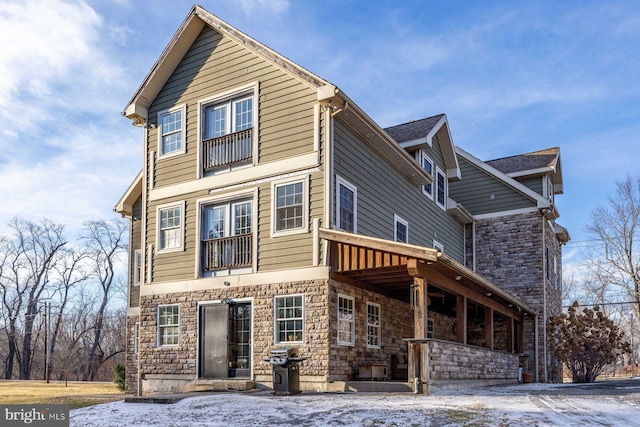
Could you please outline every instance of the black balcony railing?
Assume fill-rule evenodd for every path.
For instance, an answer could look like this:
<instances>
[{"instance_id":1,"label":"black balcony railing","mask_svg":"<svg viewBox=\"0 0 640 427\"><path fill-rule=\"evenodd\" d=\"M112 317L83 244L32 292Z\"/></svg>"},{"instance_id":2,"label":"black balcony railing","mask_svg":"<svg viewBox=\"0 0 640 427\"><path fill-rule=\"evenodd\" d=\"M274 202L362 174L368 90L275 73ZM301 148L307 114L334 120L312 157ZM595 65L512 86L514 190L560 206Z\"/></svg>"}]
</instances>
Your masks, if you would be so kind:
<instances>
[{"instance_id":1,"label":"black balcony railing","mask_svg":"<svg viewBox=\"0 0 640 427\"><path fill-rule=\"evenodd\" d=\"M203 141L203 168L205 172L219 168L224 167L232 166L236 164L251 161L253 152L252 145L252 128Z\"/></svg>"},{"instance_id":2,"label":"black balcony railing","mask_svg":"<svg viewBox=\"0 0 640 427\"><path fill-rule=\"evenodd\" d=\"M202 241L203 263L203 270L207 271L243 267L252 265L253 254L252 247L252 234L244 234L242 235L204 240Z\"/></svg>"}]
</instances>

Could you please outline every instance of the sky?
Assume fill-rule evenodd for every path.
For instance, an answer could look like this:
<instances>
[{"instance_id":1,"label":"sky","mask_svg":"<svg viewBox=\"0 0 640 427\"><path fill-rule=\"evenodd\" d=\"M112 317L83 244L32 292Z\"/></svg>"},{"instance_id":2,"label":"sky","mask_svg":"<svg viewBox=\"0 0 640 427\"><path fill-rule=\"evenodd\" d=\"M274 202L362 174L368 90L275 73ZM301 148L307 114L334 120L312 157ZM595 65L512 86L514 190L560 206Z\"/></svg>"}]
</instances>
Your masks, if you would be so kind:
<instances>
[{"instance_id":1,"label":"sky","mask_svg":"<svg viewBox=\"0 0 640 427\"><path fill-rule=\"evenodd\" d=\"M617 182L629 175L640 178L640 2L626 1L420 1L325 0L321 2L292 0L199 0L205 9L281 54L339 87L380 125L386 127L442 113L447 114L454 143L484 161L557 146L561 149L564 194L556 197L561 224L571 232L572 240L564 249L564 265L575 262L590 237L584 232L594 207L607 204ZM86 220L114 218L113 207L142 167L142 132L120 114L194 4L185 0L1 0L0 11L0 232L6 231L10 220L17 216L36 221L46 218L65 225L68 239L75 239Z\"/></svg>"}]
</instances>

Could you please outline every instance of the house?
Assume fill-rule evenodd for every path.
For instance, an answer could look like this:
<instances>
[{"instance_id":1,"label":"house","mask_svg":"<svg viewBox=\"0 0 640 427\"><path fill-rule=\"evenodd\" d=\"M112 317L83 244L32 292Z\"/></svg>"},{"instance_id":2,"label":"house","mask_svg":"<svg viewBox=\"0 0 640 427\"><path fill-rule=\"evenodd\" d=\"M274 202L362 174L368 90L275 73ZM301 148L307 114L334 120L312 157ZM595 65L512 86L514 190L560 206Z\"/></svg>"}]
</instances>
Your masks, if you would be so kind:
<instances>
[{"instance_id":1,"label":"house","mask_svg":"<svg viewBox=\"0 0 640 427\"><path fill-rule=\"evenodd\" d=\"M360 376L396 379L406 390L422 382L428 392L441 388L517 381L520 364L538 375L548 368L541 325L551 299L539 302L513 281L494 274L494 256L503 256L492 223L508 222L524 208L495 203L488 211L466 184L491 187L499 199L510 191L527 199L531 215L555 216L554 200L545 192L562 193L559 157L540 171L522 161L483 163L455 147L445 114L383 130L342 91L199 7L194 6L122 113L142 130L143 148L142 169L114 209L130 219L130 269L127 320L127 391L140 394L209 389L268 387L272 385L272 366L264 361L276 348L291 347L305 360L298 371L303 390L358 390ZM534 272L537 287L543 285L542 263L506 251L502 260L508 265L510 255L527 264L505 271L514 278ZM551 219L545 231L554 260L560 290L560 243L569 235ZM552 190L542 188L533 181L553 181ZM542 239L541 233L526 239Z\"/></svg>"}]
</instances>

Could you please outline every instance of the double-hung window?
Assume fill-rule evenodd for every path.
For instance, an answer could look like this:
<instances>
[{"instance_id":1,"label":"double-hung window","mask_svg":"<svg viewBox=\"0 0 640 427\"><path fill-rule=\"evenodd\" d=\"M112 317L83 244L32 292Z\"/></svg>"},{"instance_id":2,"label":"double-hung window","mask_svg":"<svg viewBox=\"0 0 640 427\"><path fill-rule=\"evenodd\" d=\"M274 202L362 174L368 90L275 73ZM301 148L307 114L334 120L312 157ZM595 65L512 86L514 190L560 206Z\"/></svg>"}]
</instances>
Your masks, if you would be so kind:
<instances>
[{"instance_id":1,"label":"double-hung window","mask_svg":"<svg viewBox=\"0 0 640 427\"><path fill-rule=\"evenodd\" d=\"M433 176L433 161L429 158L424 150L419 150L419 162L422 167L425 171L429 173L429 175ZM429 197L433 199L433 183L429 183L422 186L422 192Z\"/></svg>"},{"instance_id":2,"label":"double-hung window","mask_svg":"<svg viewBox=\"0 0 640 427\"><path fill-rule=\"evenodd\" d=\"M445 175L440 168L436 168L436 203L444 209L446 209L447 189L447 181Z\"/></svg>"},{"instance_id":3,"label":"double-hung window","mask_svg":"<svg viewBox=\"0 0 640 427\"><path fill-rule=\"evenodd\" d=\"M336 181L337 181L336 207L337 219L336 218L337 227L341 230L354 233L357 232L357 188L340 177L338 176Z\"/></svg>"},{"instance_id":4,"label":"double-hung window","mask_svg":"<svg viewBox=\"0 0 640 427\"><path fill-rule=\"evenodd\" d=\"M253 240L253 201L244 199L203 206L202 217L202 268L206 271L251 266L253 258L252 244Z\"/></svg>"},{"instance_id":5,"label":"double-hung window","mask_svg":"<svg viewBox=\"0 0 640 427\"><path fill-rule=\"evenodd\" d=\"M398 242L408 243L408 222L396 215L394 215L394 240Z\"/></svg>"},{"instance_id":6,"label":"double-hung window","mask_svg":"<svg viewBox=\"0 0 640 427\"><path fill-rule=\"evenodd\" d=\"M158 207L158 247L159 251L174 251L182 249L183 245L183 238L184 220L183 216L184 210L184 202L176 205Z\"/></svg>"},{"instance_id":7,"label":"double-hung window","mask_svg":"<svg viewBox=\"0 0 640 427\"><path fill-rule=\"evenodd\" d=\"M275 297L275 335L274 339L275 343L295 342L299 343L303 342L304 336L304 295L289 295L287 296L279 296Z\"/></svg>"},{"instance_id":8,"label":"double-hung window","mask_svg":"<svg viewBox=\"0 0 640 427\"><path fill-rule=\"evenodd\" d=\"M159 157L185 152L184 141L184 121L185 110L184 106L180 106L173 109L163 111L158 113L158 117L159 129L158 133L159 139L158 143L159 147Z\"/></svg>"},{"instance_id":9,"label":"double-hung window","mask_svg":"<svg viewBox=\"0 0 640 427\"><path fill-rule=\"evenodd\" d=\"M367 302L367 348L380 348L381 330L381 326L380 305L373 303Z\"/></svg>"},{"instance_id":10,"label":"double-hung window","mask_svg":"<svg viewBox=\"0 0 640 427\"><path fill-rule=\"evenodd\" d=\"M250 163L253 157L253 142L255 111L254 88L238 91L201 103L202 127L203 170L205 174L223 169L227 169L236 165Z\"/></svg>"},{"instance_id":11,"label":"double-hung window","mask_svg":"<svg viewBox=\"0 0 640 427\"><path fill-rule=\"evenodd\" d=\"M272 184L272 194L273 210L272 214L273 232L274 235L304 232L308 231L308 183L307 179L279 183Z\"/></svg>"},{"instance_id":12,"label":"double-hung window","mask_svg":"<svg viewBox=\"0 0 640 427\"><path fill-rule=\"evenodd\" d=\"M136 286L140 285L141 281L142 271L142 253L140 249L135 250L134 254L133 277L133 285Z\"/></svg>"},{"instance_id":13,"label":"double-hung window","mask_svg":"<svg viewBox=\"0 0 640 427\"><path fill-rule=\"evenodd\" d=\"M338 318L338 322L337 341L339 345L354 345L355 329L355 321L354 298L342 295L338 295L338 310L337 314Z\"/></svg>"},{"instance_id":14,"label":"double-hung window","mask_svg":"<svg viewBox=\"0 0 640 427\"><path fill-rule=\"evenodd\" d=\"M162 305L158 307L158 344L160 347L165 346L175 346L179 345L179 305L174 304L172 305Z\"/></svg>"}]
</instances>

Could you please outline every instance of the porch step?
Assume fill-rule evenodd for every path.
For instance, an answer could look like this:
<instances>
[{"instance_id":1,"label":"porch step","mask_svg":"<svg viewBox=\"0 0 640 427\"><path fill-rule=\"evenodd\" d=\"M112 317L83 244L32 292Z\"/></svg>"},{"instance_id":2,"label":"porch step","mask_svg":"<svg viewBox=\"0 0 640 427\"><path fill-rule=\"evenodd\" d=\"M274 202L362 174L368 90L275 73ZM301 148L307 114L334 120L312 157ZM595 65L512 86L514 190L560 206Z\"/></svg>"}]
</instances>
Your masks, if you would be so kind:
<instances>
[{"instance_id":1,"label":"porch step","mask_svg":"<svg viewBox=\"0 0 640 427\"><path fill-rule=\"evenodd\" d=\"M202 379L197 379L194 384L194 391L243 391L250 390L255 388L255 382L247 380L224 380Z\"/></svg>"},{"instance_id":2,"label":"porch step","mask_svg":"<svg viewBox=\"0 0 640 427\"><path fill-rule=\"evenodd\" d=\"M367 392L390 393L413 393L413 383L406 382L392 381L336 381L327 385L327 391L342 392Z\"/></svg>"}]
</instances>

